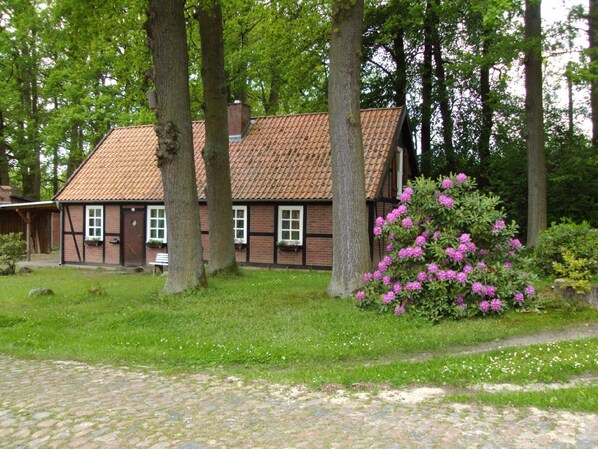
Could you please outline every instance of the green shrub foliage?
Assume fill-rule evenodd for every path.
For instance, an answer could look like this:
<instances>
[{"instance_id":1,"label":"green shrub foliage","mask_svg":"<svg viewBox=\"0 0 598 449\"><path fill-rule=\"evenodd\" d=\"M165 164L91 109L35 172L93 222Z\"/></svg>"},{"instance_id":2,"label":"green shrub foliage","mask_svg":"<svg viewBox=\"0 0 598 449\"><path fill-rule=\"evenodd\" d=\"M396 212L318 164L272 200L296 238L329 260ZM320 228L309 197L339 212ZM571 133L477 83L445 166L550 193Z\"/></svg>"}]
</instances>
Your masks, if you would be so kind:
<instances>
[{"instance_id":1,"label":"green shrub foliage","mask_svg":"<svg viewBox=\"0 0 598 449\"><path fill-rule=\"evenodd\" d=\"M14 274L16 269L16 262L24 259L26 252L26 244L22 239L22 234L18 233L10 233L8 234L0 235L0 265L7 267L5 271L6 274Z\"/></svg>"},{"instance_id":2,"label":"green shrub foliage","mask_svg":"<svg viewBox=\"0 0 598 449\"><path fill-rule=\"evenodd\" d=\"M553 261L563 265L565 261L562 255L568 252L574 259L587 259L587 268L592 276L598 273L598 229L593 228L586 222L576 224L568 220L557 224L553 223L549 228L541 233L536 244L533 249L533 254L534 262L539 273L543 275L558 275L554 268Z\"/></svg>"},{"instance_id":3,"label":"green shrub foliage","mask_svg":"<svg viewBox=\"0 0 598 449\"><path fill-rule=\"evenodd\" d=\"M525 274L513 268L513 263L522 245L515 237L517 228L515 223L506 224L504 212L498 208L500 202L499 197L481 194L476 188L475 181L462 173L436 181L422 177L418 178L403 191L399 206L385 217L377 217L373 231L375 236L385 240L387 255L379 262L376 271L364 274L365 288L356 293L356 299L361 307L373 307L382 312L392 311L399 316L410 311L436 322L444 318L460 318L468 316L498 314L512 307L519 307L534 296L534 289L528 282Z\"/></svg>"}]
</instances>

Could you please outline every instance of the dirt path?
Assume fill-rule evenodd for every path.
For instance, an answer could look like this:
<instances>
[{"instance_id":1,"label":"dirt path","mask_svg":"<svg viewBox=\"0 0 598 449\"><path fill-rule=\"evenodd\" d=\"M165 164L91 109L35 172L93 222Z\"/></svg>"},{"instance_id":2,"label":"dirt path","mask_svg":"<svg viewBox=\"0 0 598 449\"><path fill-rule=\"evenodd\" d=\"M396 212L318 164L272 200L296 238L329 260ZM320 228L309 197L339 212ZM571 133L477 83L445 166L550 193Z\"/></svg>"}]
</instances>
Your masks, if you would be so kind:
<instances>
[{"instance_id":1,"label":"dirt path","mask_svg":"<svg viewBox=\"0 0 598 449\"><path fill-rule=\"evenodd\" d=\"M545 344L570 340L570 341L588 338L598 337L598 323L593 323L588 325L567 328L560 330L553 330L530 335L508 338L479 344L474 347L461 347L457 346L446 349L433 352L422 352L415 356L409 356L398 360L417 361L422 361L427 360L436 355L460 355L477 354L487 352L494 350L540 344Z\"/></svg>"}]
</instances>

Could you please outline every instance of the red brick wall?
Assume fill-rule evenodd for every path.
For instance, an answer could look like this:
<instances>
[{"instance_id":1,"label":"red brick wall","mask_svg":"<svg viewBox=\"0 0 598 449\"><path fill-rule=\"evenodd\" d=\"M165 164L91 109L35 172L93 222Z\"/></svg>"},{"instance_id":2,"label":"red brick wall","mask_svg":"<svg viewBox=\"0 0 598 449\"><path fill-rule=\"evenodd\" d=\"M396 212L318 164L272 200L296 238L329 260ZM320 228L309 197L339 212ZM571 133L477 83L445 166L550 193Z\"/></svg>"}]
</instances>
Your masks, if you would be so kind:
<instances>
[{"instance_id":1,"label":"red brick wall","mask_svg":"<svg viewBox=\"0 0 598 449\"><path fill-rule=\"evenodd\" d=\"M273 237L267 236L250 236L250 263L265 263L269 264L273 263L273 256L274 246Z\"/></svg>"},{"instance_id":2,"label":"red brick wall","mask_svg":"<svg viewBox=\"0 0 598 449\"><path fill-rule=\"evenodd\" d=\"M317 266L332 266L332 238L313 238L309 237L307 242L306 265Z\"/></svg>"},{"instance_id":3,"label":"red brick wall","mask_svg":"<svg viewBox=\"0 0 598 449\"><path fill-rule=\"evenodd\" d=\"M306 250L305 246L301 249L297 249L297 251L289 251L277 249L277 263L283 265L302 265L303 256L302 252Z\"/></svg>"},{"instance_id":4,"label":"red brick wall","mask_svg":"<svg viewBox=\"0 0 598 449\"><path fill-rule=\"evenodd\" d=\"M255 204L249 206L249 214L251 222L250 225L250 232L274 232L275 228L274 216L275 214L275 206L270 204Z\"/></svg>"},{"instance_id":5,"label":"red brick wall","mask_svg":"<svg viewBox=\"0 0 598 449\"><path fill-rule=\"evenodd\" d=\"M83 256L84 229L83 225L84 215L84 206L80 205L65 205L63 209L63 226L65 232L75 232L82 233L77 235L67 234L63 235L63 259L65 263L73 262L76 263L83 262ZM77 255L77 249L78 248L79 252Z\"/></svg>"},{"instance_id":6,"label":"red brick wall","mask_svg":"<svg viewBox=\"0 0 598 449\"><path fill-rule=\"evenodd\" d=\"M66 263L73 262L75 263L83 261L79 259L77 253L75 244L75 240L79 249L79 254L82 259L83 255L82 253L83 247L83 235L77 235L75 236L71 235L65 235L63 244L64 248L64 262Z\"/></svg>"},{"instance_id":7,"label":"red brick wall","mask_svg":"<svg viewBox=\"0 0 598 449\"><path fill-rule=\"evenodd\" d=\"M121 209L119 205L106 205L104 209L104 221L105 223L104 234L120 234L121 214ZM120 252L120 244L111 244L110 241L115 238L121 239L120 237L116 237L112 235L105 235L104 239L105 253L104 263L114 265L118 265L121 263Z\"/></svg>"},{"instance_id":8,"label":"red brick wall","mask_svg":"<svg viewBox=\"0 0 598 449\"><path fill-rule=\"evenodd\" d=\"M80 206L65 206L64 228L66 232L84 232L84 206ZM67 209L70 214L70 221L66 211ZM72 221L72 229L70 225Z\"/></svg>"},{"instance_id":9,"label":"red brick wall","mask_svg":"<svg viewBox=\"0 0 598 449\"><path fill-rule=\"evenodd\" d=\"M278 205L273 203L249 205L248 210L250 219L247 245L235 251L236 260L240 263L248 262L247 253L249 253L249 263L264 264L277 264L281 265L331 267L332 263L332 204L304 204L304 214L306 214L306 227L304 231L304 246L296 252L292 251L280 251L275 244L277 237L276 233L278 224L274 222ZM104 245L99 247L83 246L84 235L76 235L82 260L77 257L72 235L65 235L64 262L102 263L117 265L122 263L120 245L108 243L116 235L106 235ZM105 234L121 234L121 205L105 205ZM82 206L64 206L69 208L75 232L84 233L83 221L86 207ZM202 231L208 231L207 208L204 203L199 206ZM154 261L158 252L168 252L166 248L146 248L146 263ZM209 235L204 233L201 237L204 251L204 260L209 260ZM65 213L64 226L66 233L72 231ZM268 235L252 235L252 233L263 234Z\"/></svg>"},{"instance_id":10,"label":"red brick wall","mask_svg":"<svg viewBox=\"0 0 598 449\"><path fill-rule=\"evenodd\" d=\"M85 258L84 262L94 264L103 264L103 252L104 250L103 245L97 246L89 246L85 245Z\"/></svg>"},{"instance_id":11,"label":"red brick wall","mask_svg":"<svg viewBox=\"0 0 598 449\"><path fill-rule=\"evenodd\" d=\"M306 206L307 216L307 234L332 234L332 206L329 204L315 204Z\"/></svg>"}]
</instances>

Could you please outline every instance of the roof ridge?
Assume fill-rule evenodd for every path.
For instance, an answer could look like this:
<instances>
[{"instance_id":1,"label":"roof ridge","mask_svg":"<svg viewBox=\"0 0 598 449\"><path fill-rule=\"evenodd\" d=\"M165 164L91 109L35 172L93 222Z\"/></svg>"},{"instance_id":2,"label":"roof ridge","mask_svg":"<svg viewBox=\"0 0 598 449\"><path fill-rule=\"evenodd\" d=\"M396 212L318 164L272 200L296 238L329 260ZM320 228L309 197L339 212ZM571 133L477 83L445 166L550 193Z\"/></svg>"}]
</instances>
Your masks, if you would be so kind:
<instances>
[{"instance_id":1,"label":"roof ridge","mask_svg":"<svg viewBox=\"0 0 598 449\"><path fill-rule=\"evenodd\" d=\"M277 115L263 115L252 117L250 118L254 119L269 119L291 117L313 116L320 115L327 115L330 113L327 111L322 111L318 112L308 112L292 113ZM153 122L148 124L126 125L117 125L110 128L115 130L119 129L125 129L140 128L151 127L155 125ZM380 111L397 110L402 109L402 106L394 106L390 107L368 108L360 109L360 112ZM200 123L204 123L206 120L192 120L192 124Z\"/></svg>"}]
</instances>

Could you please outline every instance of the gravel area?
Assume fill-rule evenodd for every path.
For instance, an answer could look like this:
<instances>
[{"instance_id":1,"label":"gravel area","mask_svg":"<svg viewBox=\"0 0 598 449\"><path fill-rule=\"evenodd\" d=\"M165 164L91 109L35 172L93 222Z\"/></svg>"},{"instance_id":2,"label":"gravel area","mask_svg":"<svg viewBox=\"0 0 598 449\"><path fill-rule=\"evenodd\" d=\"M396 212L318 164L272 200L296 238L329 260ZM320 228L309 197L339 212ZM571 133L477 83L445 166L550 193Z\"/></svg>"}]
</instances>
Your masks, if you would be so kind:
<instances>
[{"instance_id":1,"label":"gravel area","mask_svg":"<svg viewBox=\"0 0 598 449\"><path fill-rule=\"evenodd\" d=\"M592 414L441 403L444 390L436 388L385 390L376 394L344 391L316 392L299 387L275 385L262 382L246 383L234 378L222 379L202 374L169 376L106 366L93 366L81 363L26 360L0 356L0 448L111 448L192 449L215 448L479 448L598 448L598 415Z\"/></svg>"}]
</instances>

